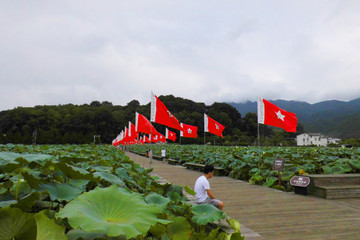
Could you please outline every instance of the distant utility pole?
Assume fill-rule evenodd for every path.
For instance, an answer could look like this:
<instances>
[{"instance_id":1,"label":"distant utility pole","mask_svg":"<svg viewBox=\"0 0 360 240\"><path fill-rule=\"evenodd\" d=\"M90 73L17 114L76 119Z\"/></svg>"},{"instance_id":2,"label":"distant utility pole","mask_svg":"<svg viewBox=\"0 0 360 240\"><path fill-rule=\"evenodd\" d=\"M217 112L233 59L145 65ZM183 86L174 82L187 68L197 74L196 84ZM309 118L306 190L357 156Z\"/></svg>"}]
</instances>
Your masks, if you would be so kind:
<instances>
[{"instance_id":1,"label":"distant utility pole","mask_svg":"<svg viewBox=\"0 0 360 240\"><path fill-rule=\"evenodd\" d=\"M94 145L96 142L96 138L100 138L98 139L100 140L101 135L94 135L94 139L93 141Z\"/></svg>"},{"instance_id":2,"label":"distant utility pole","mask_svg":"<svg viewBox=\"0 0 360 240\"><path fill-rule=\"evenodd\" d=\"M37 133L36 129L34 132L33 130L32 143L34 145L36 145Z\"/></svg>"}]
</instances>

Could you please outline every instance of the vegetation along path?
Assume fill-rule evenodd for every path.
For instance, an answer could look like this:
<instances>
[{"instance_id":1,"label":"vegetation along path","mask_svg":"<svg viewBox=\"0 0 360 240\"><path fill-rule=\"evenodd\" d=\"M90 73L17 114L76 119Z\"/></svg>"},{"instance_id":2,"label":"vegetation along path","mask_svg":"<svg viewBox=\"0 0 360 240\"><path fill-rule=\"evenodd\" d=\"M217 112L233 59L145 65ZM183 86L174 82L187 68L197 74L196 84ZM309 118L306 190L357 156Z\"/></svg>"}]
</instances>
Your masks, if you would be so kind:
<instances>
[{"instance_id":1,"label":"vegetation along path","mask_svg":"<svg viewBox=\"0 0 360 240\"><path fill-rule=\"evenodd\" d=\"M336 200L328 200L311 196L305 196L287 192L272 189L227 177L214 176L210 181L211 188L214 195L223 201L225 205L224 212L231 217L239 220L242 225L241 231L246 240L271 239L277 240L312 239L344 239L349 240L354 239L360 239L360 199ZM152 167L153 173L167 180L172 183L193 188L196 179L202 173L195 171L184 168L186 167L164 164L157 160L153 160ZM149 159L145 157L129 152L126 154L135 162L141 165L145 168L149 168Z\"/></svg>"}]
</instances>

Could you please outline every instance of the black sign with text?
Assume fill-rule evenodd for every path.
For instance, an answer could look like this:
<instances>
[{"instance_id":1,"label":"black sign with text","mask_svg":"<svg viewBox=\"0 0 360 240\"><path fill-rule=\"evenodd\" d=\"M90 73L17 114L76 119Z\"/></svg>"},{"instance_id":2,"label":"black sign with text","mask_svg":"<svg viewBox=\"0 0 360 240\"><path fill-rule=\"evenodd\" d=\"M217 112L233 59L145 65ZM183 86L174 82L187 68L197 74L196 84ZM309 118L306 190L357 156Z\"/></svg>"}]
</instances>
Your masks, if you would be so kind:
<instances>
[{"instance_id":1,"label":"black sign with text","mask_svg":"<svg viewBox=\"0 0 360 240\"><path fill-rule=\"evenodd\" d=\"M285 160L283 159L275 159L274 162L273 166L273 170L283 171L284 165Z\"/></svg>"}]
</instances>

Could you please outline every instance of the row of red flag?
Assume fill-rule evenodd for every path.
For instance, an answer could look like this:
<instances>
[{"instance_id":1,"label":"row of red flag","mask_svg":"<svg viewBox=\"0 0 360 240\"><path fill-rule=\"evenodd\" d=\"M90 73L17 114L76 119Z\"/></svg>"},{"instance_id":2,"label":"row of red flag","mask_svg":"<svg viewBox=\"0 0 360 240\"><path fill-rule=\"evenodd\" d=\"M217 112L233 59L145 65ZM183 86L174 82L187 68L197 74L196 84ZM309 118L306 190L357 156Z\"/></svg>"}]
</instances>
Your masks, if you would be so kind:
<instances>
[{"instance_id":1,"label":"row of red flag","mask_svg":"<svg viewBox=\"0 0 360 240\"><path fill-rule=\"evenodd\" d=\"M180 136L188 138L197 138L197 133L198 127L183 123L180 123L171 113L163 103L159 100L157 96L152 93L151 106L150 121L143 115L136 112L135 115L135 125L129 122L129 127L124 129L113 141L113 145L126 144L133 144L137 143L140 144L162 142L166 142L166 139L176 142L176 133L166 128L165 136L157 131L151 122L155 122L180 131ZM282 109L262 98L258 98L258 123L282 128L288 132L296 132L297 119L295 114ZM208 116L204 113L204 132L208 132L218 136L223 137L222 133L225 128L224 126ZM143 133L143 136L139 136L139 133Z\"/></svg>"}]
</instances>

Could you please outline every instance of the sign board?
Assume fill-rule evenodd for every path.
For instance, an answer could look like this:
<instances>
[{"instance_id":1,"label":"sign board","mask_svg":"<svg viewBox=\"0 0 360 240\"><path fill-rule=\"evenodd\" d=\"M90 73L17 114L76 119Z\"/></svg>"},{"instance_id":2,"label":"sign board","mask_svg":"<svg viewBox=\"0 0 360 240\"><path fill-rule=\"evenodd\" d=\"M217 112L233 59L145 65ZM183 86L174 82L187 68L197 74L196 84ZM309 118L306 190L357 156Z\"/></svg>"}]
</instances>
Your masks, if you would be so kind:
<instances>
[{"instance_id":1,"label":"sign board","mask_svg":"<svg viewBox=\"0 0 360 240\"><path fill-rule=\"evenodd\" d=\"M309 177L299 176L295 176L291 178L290 183L292 186L303 187L307 187L310 183L310 179Z\"/></svg>"},{"instance_id":2,"label":"sign board","mask_svg":"<svg viewBox=\"0 0 360 240\"><path fill-rule=\"evenodd\" d=\"M274 162L273 166L273 170L275 170L282 171L284 167L284 164L285 160L283 159L275 159Z\"/></svg>"}]
</instances>

